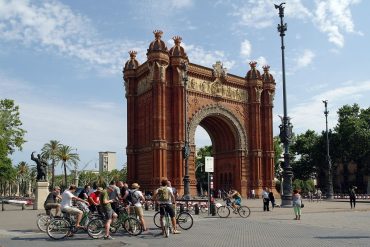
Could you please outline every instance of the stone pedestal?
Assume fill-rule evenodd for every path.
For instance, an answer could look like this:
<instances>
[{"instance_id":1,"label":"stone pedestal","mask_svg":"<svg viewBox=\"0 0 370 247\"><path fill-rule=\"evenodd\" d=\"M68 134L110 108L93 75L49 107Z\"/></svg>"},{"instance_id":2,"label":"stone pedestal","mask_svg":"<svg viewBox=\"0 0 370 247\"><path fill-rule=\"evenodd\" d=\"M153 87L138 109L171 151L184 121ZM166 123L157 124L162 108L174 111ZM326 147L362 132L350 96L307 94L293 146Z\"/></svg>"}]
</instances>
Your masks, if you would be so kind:
<instances>
[{"instance_id":1,"label":"stone pedestal","mask_svg":"<svg viewBox=\"0 0 370 247\"><path fill-rule=\"evenodd\" d=\"M44 209L44 203L49 193L49 183L46 181L38 181L36 185L35 199L33 207L34 210Z\"/></svg>"}]
</instances>

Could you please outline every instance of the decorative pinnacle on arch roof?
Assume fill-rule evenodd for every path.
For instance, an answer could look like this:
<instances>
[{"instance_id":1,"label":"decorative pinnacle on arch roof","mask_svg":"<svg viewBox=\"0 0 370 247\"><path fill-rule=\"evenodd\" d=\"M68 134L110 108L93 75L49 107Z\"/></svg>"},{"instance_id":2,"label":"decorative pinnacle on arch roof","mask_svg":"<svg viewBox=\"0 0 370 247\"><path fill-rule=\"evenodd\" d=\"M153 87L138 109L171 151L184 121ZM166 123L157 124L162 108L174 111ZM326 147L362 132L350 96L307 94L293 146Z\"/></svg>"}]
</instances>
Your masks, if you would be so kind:
<instances>
[{"instance_id":1,"label":"decorative pinnacle on arch roof","mask_svg":"<svg viewBox=\"0 0 370 247\"><path fill-rule=\"evenodd\" d=\"M251 68L248 72L246 76L247 81L248 80L261 79L261 77L260 73L256 68L257 62L255 61L251 61L249 64Z\"/></svg>"},{"instance_id":2,"label":"decorative pinnacle on arch roof","mask_svg":"<svg viewBox=\"0 0 370 247\"><path fill-rule=\"evenodd\" d=\"M166 46L165 42L161 40L162 34L163 36L163 31L159 30L155 30L153 31L155 38L155 40L150 43L149 47L148 52L155 51L163 51L167 52L168 51Z\"/></svg>"},{"instance_id":3,"label":"decorative pinnacle on arch roof","mask_svg":"<svg viewBox=\"0 0 370 247\"><path fill-rule=\"evenodd\" d=\"M174 41L175 45L171 48L169 52L170 56L179 56L183 57L187 59L187 55L184 49L181 45L182 38L179 36L175 36L172 38Z\"/></svg>"},{"instance_id":4,"label":"decorative pinnacle on arch roof","mask_svg":"<svg viewBox=\"0 0 370 247\"><path fill-rule=\"evenodd\" d=\"M265 82L275 82L274 78L273 77L269 72L270 67L269 65L265 65L261 68L263 68L264 72L262 76L262 80Z\"/></svg>"},{"instance_id":5,"label":"decorative pinnacle on arch roof","mask_svg":"<svg viewBox=\"0 0 370 247\"><path fill-rule=\"evenodd\" d=\"M140 65L139 63L136 59L137 52L132 50L130 51L129 52L130 58L126 63L124 67L124 70L135 69Z\"/></svg>"}]
</instances>

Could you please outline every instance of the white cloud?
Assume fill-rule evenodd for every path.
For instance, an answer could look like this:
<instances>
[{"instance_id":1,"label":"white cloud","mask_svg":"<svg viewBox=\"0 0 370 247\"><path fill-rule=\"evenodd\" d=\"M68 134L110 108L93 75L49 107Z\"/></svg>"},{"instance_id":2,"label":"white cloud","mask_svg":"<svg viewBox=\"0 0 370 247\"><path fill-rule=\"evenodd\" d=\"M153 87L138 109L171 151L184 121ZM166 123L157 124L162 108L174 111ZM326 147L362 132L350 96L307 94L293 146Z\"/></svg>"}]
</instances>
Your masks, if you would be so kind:
<instances>
[{"instance_id":1,"label":"white cloud","mask_svg":"<svg viewBox=\"0 0 370 247\"><path fill-rule=\"evenodd\" d=\"M297 66L298 68L302 68L307 66L312 63L313 60L315 56L315 53L310 50L307 49L303 51L303 54L298 57L297 62Z\"/></svg>"},{"instance_id":2,"label":"white cloud","mask_svg":"<svg viewBox=\"0 0 370 247\"><path fill-rule=\"evenodd\" d=\"M86 150L89 154L88 160L100 151L105 150L118 151L122 152L121 157L126 146L126 134L125 130L127 125L125 115L125 107L122 106L115 102L106 102L96 99L71 103L67 101L60 102L48 93L47 89L39 85L36 87L27 82L7 77L6 75L0 74L0 98L12 98L20 108L20 117L24 128L27 132L25 137L28 141L24 146L24 152L40 150L45 143L53 139L59 140L64 144L76 147L80 150Z\"/></svg>"},{"instance_id":3,"label":"white cloud","mask_svg":"<svg viewBox=\"0 0 370 247\"><path fill-rule=\"evenodd\" d=\"M170 0L169 3L170 1L170 6L171 6L176 9L186 8L191 6L193 5L193 1L191 0Z\"/></svg>"},{"instance_id":4,"label":"white cloud","mask_svg":"<svg viewBox=\"0 0 370 247\"><path fill-rule=\"evenodd\" d=\"M241 46L240 50L241 56L248 58L250 55L252 51L252 46L249 40L245 40L241 43Z\"/></svg>"},{"instance_id":5,"label":"white cloud","mask_svg":"<svg viewBox=\"0 0 370 247\"><path fill-rule=\"evenodd\" d=\"M337 110L345 104L353 105L355 103L360 103L360 107L365 108L369 107L370 103L370 99L368 96L370 93L370 81L362 81L343 85L336 88L332 88L320 94L314 96L300 104L292 107L288 114L292 117L292 122L295 127L295 132L299 133L308 129L311 129L319 132L323 130L325 126L325 120L323 112L324 110L324 106L321 100L328 100L328 109L330 113L328 116L329 128L335 127L337 120Z\"/></svg>"},{"instance_id":6,"label":"white cloud","mask_svg":"<svg viewBox=\"0 0 370 247\"><path fill-rule=\"evenodd\" d=\"M348 33L354 33L355 30L350 7L355 4L360 2L357 0L344 0L338 1L336 0L322 1L316 0L316 8L314 18L314 24L316 24L320 31L327 34L329 41L340 47L344 47L344 37L343 32ZM361 31L357 33L361 35Z\"/></svg>"},{"instance_id":7,"label":"white cloud","mask_svg":"<svg viewBox=\"0 0 370 247\"><path fill-rule=\"evenodd\" d=\"M74 12L67 6L54 0L48 0L40 2L36 4L29 1L8 1L0 0L0 39L11 42L15 41L24 45L31 46L36 50L42 48L54 53L58 53L83 60L92 67L101 70L102 73L117 74L122 70L122 56L129 50L135 48L139 51L145 51L145 47L141 42L121 41L115 41L99 38L91 24L91 21L86 17Z\"/></svg>"},{"instance_id":8,"label":"white cloud","mask_svg":"<svg viewBox=\"0 0 370 247\"><path fill-rule=\"evenodd\" d=\"M208 67L212 68L212 65L216 63L216 61L220 61L223 63L224 67L228 69L229 70L235 65L235 61L233 60L229 60L223 51L216 50L212 51L207 51L201 47L200 46L190 45L186 45L185 43L181 43L184 48L189 58L190 62L202 65Z\"/></svg>"}]
</instances>

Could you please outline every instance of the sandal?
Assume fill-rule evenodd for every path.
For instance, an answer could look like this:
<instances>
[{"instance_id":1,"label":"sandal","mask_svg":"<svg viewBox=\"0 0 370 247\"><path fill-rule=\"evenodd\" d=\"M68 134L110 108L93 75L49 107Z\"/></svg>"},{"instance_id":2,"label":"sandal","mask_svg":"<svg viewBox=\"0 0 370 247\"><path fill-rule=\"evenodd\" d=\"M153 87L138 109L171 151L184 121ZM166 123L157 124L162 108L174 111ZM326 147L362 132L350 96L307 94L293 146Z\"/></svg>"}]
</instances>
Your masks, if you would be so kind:
<instances>
[{"instance_id":1,"label":"sandal","mask_svg":"<svg viewBox=\"0 0 370 247\"><path fill-rule=\"evenodd\" d=\"M178 230L173 230L173 234L180 234L182 232Z\"/></svg>"}]
</instances>

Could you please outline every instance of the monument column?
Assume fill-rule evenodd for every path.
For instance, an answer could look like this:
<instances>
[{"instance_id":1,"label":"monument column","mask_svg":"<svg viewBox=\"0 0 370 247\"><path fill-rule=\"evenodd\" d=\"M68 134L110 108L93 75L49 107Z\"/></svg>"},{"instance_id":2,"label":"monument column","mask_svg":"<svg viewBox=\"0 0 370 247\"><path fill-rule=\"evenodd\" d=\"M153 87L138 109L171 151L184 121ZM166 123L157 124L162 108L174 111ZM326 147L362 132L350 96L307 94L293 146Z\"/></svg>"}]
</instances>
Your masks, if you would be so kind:
<instances>
[{"instance_id":1,"label":"monument column","mask_svg":"<svg viewBox=\"0 0 370 247\"><path fill-rule=\"evenodd\" d=\"M127 100L127 146L126 150L127 158L127 169L128 173L127 176L130 184L132 182L131 179L136 177L135 156L135 127L136 121L135 123L136 116L135 118L136 110L135 112L136 96L136 70L140 63L136 59L137 51L129 51L130 59L125 63L123 74L124 72L125 89L126 93L125 96Z\"/></svg>"},{"instance_id":2,"label":"monument column","mask_svg":"<svg viewBox=\"0 0 370 247\"><path fill-rule=\"evenodd\" d=\"M262 176L263 173L262 168L262 156L261 133L261 95L263 90L262 86L263 84L261 78L260 72L256 68L257 62L253 61L249 63L251 68L248 72L246 76L246 80L248 81L249 96L249 112L251 117L249 119L249 128L250 153L251 173L251 187L256 190L257 195L262 192L262 187L263 183Z\"/></svg>"}]
</instances>

